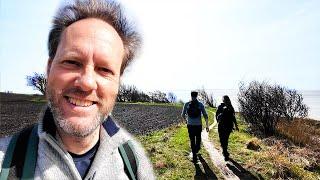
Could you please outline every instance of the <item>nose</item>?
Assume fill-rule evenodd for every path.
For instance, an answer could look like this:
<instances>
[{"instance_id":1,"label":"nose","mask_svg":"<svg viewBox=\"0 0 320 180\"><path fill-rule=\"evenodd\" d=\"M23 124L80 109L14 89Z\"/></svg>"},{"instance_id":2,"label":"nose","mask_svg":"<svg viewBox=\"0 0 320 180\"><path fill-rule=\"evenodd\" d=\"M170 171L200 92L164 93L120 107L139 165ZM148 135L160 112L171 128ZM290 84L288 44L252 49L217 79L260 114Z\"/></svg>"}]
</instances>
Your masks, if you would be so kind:
<instances>
[{"instance_id":1,"label":"nose","mask_svg":"<svg viewBox=\"0 0 320 180\"><path fill-rule=\"evenodd\" d=\"M84 91L89 91L96 90L97 88L97 82L95 78L94 70L90 68L86 68L79 76L76 80L74 85L79 87Z\"/></svg>"}]
</instances>

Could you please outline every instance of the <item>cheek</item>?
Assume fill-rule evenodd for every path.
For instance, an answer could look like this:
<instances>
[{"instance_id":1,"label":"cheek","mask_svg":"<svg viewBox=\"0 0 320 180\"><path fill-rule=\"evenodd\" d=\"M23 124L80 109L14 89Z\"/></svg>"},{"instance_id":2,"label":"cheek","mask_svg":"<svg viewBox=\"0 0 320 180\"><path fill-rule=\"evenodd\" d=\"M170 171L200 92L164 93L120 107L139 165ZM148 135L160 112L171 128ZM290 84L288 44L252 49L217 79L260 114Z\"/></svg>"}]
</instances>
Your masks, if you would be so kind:
<instances>
[{"instance_id":1,"label":"cheek","mask_svg":"<svg viewBox=\"0 0 320 180\"><path fill-rule=\"evenodd\" d=\"M115 99L118 93L119 83L119 81L108 81L100 84L102 85L100 87L99 85L99 90L100 94L104 101L109 101Z\"/></svg>"},{"instance_id":2,"label":"cheek","mask_svg":"<svg viewBox=\"0 0 320 180\"><path fill-rule=\"evenodd\" d=\"M48 85L46 86L50 86L52 88L61 90L62 89L66 88L68 86L72 85L72 82L74 81L75 77L77 76L69 72L62 71L58 69L52 69L52 70L48 76Z\"/></svg>"}]
</instances>

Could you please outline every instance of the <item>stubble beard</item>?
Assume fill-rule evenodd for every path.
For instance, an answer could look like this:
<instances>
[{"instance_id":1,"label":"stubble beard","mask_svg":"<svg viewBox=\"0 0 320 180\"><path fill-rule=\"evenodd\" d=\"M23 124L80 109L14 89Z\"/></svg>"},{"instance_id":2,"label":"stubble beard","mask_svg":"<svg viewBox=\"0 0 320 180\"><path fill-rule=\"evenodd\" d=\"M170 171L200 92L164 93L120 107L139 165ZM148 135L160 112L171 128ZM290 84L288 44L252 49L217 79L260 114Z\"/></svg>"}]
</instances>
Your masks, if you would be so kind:
<instances>
[{"instance_id":1,"label":"stubble beard","mask_svg":"<svg viewBox=\"0 0 320 180\"><path fill-rule=\"evenodd\" d=\"M94 118L90 120L89 119L87 120L91 123L87 123L87 126L83 127L80 125L75 124L67 120L64 116L63 112L59 106L58 97L58 93L56 93L52 90L49 88L47 88L48 105L50 108L52 112L54 121L56 126L64 132L69 135L77 137L82 138L86 137L92 134L96 129L100 127L100 126L105 120L107 116L111 111L113 106L115 102L112 102L111 108L107 107L106 109L106 113L101 112L100 108Z\"/></svg>"}]
</instances>

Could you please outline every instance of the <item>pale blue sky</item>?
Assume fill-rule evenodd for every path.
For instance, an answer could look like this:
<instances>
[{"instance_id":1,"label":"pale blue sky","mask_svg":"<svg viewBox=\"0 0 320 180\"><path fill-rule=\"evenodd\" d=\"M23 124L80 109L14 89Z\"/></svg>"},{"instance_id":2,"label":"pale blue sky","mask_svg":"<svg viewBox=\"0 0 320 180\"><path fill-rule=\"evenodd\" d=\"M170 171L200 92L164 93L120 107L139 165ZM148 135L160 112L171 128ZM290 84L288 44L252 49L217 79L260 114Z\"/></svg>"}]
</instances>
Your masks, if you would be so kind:
<instances>
[{"instance_id":1,"label":"pale blue sky","mask_svg":"<svg viewBox=\"0 0 320 180\"><path fill-rule=\"evenodd\" d=\"M237 89L240 81L265 80L299 90L320 90L320 32L320 1L266 0L254 1L248 0L208 1L200 0L186 1L178 0L174 1L164 0L158 1L122 0L131 17L135 18L144 38L144 45L140 55L123 77L123 82L136 85L140 89L148 92L156 89L177 92L181 90L186 92L203 86L208 89ZM23 0L0 0L0 58L1 62L0 71L0 90L21 93L37 93L30 87L26 86L25 76L37 72L44 72L47 60L47 37L52 17L60 1Z\"/></svg>"}]
</instances>

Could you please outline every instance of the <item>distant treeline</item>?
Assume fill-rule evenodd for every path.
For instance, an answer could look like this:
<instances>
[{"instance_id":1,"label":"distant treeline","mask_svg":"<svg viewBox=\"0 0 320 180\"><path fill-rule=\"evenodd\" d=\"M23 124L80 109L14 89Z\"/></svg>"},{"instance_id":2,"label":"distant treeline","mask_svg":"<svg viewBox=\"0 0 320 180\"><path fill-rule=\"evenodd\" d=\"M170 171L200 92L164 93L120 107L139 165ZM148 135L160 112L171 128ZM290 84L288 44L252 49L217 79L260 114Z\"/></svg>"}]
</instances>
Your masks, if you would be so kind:
<instances>
[{"instance_id":1,"label":"distant treeline","mask_svg":"<svg viewBox=\"0 0 320 180\"><path fill-rule=\"evenodd\" d=\"M145 102L164 103L173 103L177 101L177 96L172 93L168 93L168 95L165 93L158 90L157 90L153 92L146 93L142 91L137 89L136 86L132 85L127 85L121 84L119 90L117 100L119 102Z\"/></svg>"},{"instance_id":2,"label":"distant treeline","mask_svg":"<svg viewBox=\"0 0 320 180\"><path fill-rule=\"evenodd\" d=\"M178 100L177 96L172 92L165 93L158 90L153 91L155 92L150 92L146 93L140 90L138 90L136 86L132 85L127 85L121 84L119 88L118 96L117 98L117 102L141 102L164 103L185 103L181 100ZM29 86L45 95L46 89L47 80L45 74L38 73L34 72L33 75L30 75L26 76L27 84ZM199 94L199 100L201 101L205 104L211 107L216 107L216 102L213 97L213 94L209 94L203 89L198 90Z\"/></svg>"},{"instance_id":3,"label":"distant treeline","mask_svg":"<svg viewBox=\"0 0 320 180\"><path fill-rule=\"evenodd\" d=\"M165 93L158 90L157 90L153 92L146 93L142 91L137 89L136 86L132 85L127 85L121 84L119 90L117 100L119 102L143 102L164 103L183 103L183 101L182 100L178 100L176 95L172 92ZM196 90L199 92L198 99L205 104L210 107L216 107L216 102L213 97L213 94L209 94L203 89Z\"/></svg>"}]
</instances>

